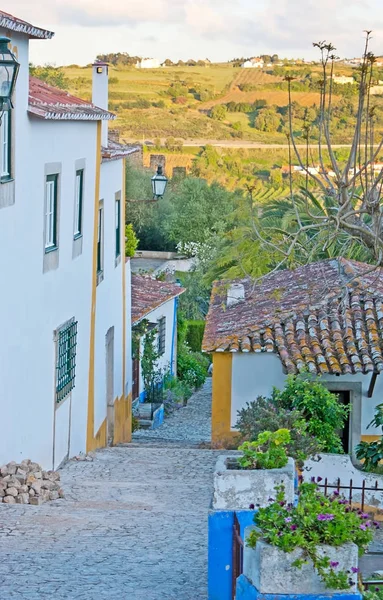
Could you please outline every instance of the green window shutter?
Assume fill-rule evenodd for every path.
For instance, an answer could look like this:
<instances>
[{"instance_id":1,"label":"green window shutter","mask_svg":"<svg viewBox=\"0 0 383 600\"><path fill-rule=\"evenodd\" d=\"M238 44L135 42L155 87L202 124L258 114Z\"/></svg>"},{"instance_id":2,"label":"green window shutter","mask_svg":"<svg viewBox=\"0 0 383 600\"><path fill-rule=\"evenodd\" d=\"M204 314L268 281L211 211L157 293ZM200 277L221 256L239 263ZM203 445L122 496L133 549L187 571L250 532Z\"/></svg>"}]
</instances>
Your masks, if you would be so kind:
<instances>
[{"instance_id":1,"label":"green window shutter","mask_svg":"<svg viewBox=\"0 0 383 600\"><path fill-rule=\"evenodd\" d=\"M116 213L116 217L115 215L116 221L116 258L120 257L121 251L121 201L120 199L116 199L115 207Z\"/></svg>"},{"instance_id":2,"label":"green window shutter","mask_svg":"<svg viewBox=\"0 0 383 600\"><path fill-rule=\"evenodd\" d=\"M83 201L83 192L84 170L77 170L76 173L75 196L75 225L74 238L78 237L82 235L82 223Z\"/></svg>"},{"instance_id":3,"label":"green window shutter","mask_svg":"<svg viewBox=\"0 0 383 600\"><path fill-rule=\"evenodd\" d=\"M78 321L71 320L68 324L58 331L57 348L56 379L56 402L59 403L66 397L75 386L76 360L77 336Z\"/></svg>"}]
</instances>

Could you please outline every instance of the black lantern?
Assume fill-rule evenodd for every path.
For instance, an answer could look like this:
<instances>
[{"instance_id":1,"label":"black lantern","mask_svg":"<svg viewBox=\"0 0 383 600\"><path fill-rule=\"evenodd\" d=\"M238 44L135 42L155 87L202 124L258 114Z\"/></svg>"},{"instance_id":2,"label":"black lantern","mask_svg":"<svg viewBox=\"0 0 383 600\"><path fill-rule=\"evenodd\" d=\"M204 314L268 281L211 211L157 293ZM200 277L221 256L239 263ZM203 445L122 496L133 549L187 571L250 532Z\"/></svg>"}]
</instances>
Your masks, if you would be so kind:
<instances>
[{"instance_id":1,"label":"black lantern","mask_svg":"<svg viewBox=\"0 0 383 600\"><path fill-rule=\"evenodd\" d=\"M162 198L165 192L168 181L167 177L163 174L163 170L161 165L159 165L157 171L156 175L152 177L151 182L152 180L153 199L157 199Z\"/></svg>"},{"instance_id":2,"label":"black lantern","mask_svg":"<svg viewBox=\"0 0 383 600\"><path fill-rule=\"evenodd\" d=\"M13 108L12 101L12 95L14 90L19 69L20 66L16 59L16 58L9 48L10 38L0 36L0 111L6 111Z\"/></svg>"}]
</instances>

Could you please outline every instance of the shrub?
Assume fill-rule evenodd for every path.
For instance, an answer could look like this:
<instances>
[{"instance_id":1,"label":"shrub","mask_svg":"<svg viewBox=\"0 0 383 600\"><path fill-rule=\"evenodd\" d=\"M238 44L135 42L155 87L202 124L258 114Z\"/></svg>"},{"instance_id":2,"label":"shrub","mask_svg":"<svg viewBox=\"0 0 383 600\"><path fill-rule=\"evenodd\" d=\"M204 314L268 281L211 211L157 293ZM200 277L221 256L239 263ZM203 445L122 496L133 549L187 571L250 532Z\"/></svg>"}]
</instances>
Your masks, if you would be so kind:
<instances>
[{"instance_id":1,"label":"shrub","mask_svg":"<svg viewBox=\"0 0 383 600\"><path fill-rule=\"evenodd\" d=\"M288 461L288 456L286 451L286 447L290 440L290 432L286 429L280 429L275 432L265 431L259 434L256 440L252 442L244 442L238 449L244 454L238 460L239 466L243 469L272 469L285 467Z\"/></svg>"},{"instance_id":2,"label":"shrub","mask_svg":"<svg viewBox=\"0 0 383 600\"><path fill-rule=\"evenodd\" d=\"M165 378L164 393L164 401L165 413L169 414L181 405L184 405L191 396L193 392L192 388L184 381L171 377Z\"/></svg>"},{"instance_id":3,"label":"shrub","mask_svg":"<svg viewBox=\"0 0 383 600\"><path fill-rule=\"evenodd\" d=\"M300 411L307 422L307 427L308 433L315 437L323 446L323 451L335 453L343 453L341 438L338 432L344 425L348 412L348 408L340 404L336 395L332 393L317 380L313 380L308 377L302 376L288 376L284 390L281 391L274 388L272 396L276 405L291 410L296 409Z\"/></svg>"},{"instance_id":4,"label":"shrub","mask_svg":"<svg viewBox=\"0 0 383 600\"><path fill-rule=\"evenodd\" d=\"M383 471L383 465L380 464L383 459L383 435L382 435L380 439L372 442L361 442L356 448L356 457L360 460L364 460L363 469L366 471L379 473ZM372 425L377 428L381 426L383 434L383 403L376 407L376 411L374 417L368 426L369 429Z\"/></svg>"},{"instance_id":5,"label":"shrub","mask_svg":"<svg viewBox=\"0 0 383 600\"><path fill-rule=\"evenodd\" d=\"M270 431L274 432L280 429L286 429L290 430L290 440L287 446L287 454L296 460L298 466L302 466L305 459L318 453L322 450L322 445L318 440L308 433L308 425L305 420L302 413L298 410L290 410L279 406L271 399L260 396L254 401L246 404L246 406L239 411L236 426L244 440L253 441L264 431Z\"/></svg>"},{"instance_id":6,"label":"shrub","mask_svg":"<svg viewBox=\"0 0 383 600\"><path fill-rule=\"evenodd\" d=\"M210 113L210 117L213 119L221 121L225 119L227 113L227 109L225 105L218 104L211 109Z\"/></svg>"},{"instance_id":7,"label":"shrub","mask_svg":"<svg viewBox=\"0 0 383 600\"><path fill-rule=\"evenodd\" d=\"M338 563L330 561L328 557L318 557L317 552L318 545L323 544L338 547L351 542L356 544L362 554L373 538L373 531L377 524L369 520L368 515L357 509L351 509L345 499L340 497L336 490L330 498L319 492L315 483L305 483L300 486L298 506L286 505L283 488L277 488L277 497L267 508L260 508L254 519L258 528L252 531L246 542L249 547L255 547L257 540L261 538L270 544L279 548L285 552L291 552L297 548L301 548L304 553L303 558L296 560L294 566L300 568L308 558L312 559L315 568L327 587L337 589L350 589L349 573L337 570Z\"/></svg>"},{"instance_id":8,"label":"shrub","mask_svg":"<svg viewBox=\"0 0 383 600\"><path fill-rule=\"evenodd\" d=\"M206 377L206 369L204 369L196 358L190 352L184 351L179 353L177 363L177 374L181 381L185 382L192 388L198 388L202 386L205 381Z\"/></svg>"},{"instance_id":9,"label":"shrub","mask_svg":"<svg viewBox=\"0 0 383 600\"><path fill-rule=\"evenodd\" d=\"M186 340L188 344L192 351L197 352L201 351L202 342L205 328L205 321L201 320L190 320L187 324L187 333Z\"/></svg>"},{"instance_id":10,"label":"shrub","mask_svg":"<svg viewBox=\"0 0 383 600\"><path fill-rule=\"evenodd\" d=\"M139 241L134 231L132 223L125 226L125 257L134 257Z\"/></svg>"}]
</instances>

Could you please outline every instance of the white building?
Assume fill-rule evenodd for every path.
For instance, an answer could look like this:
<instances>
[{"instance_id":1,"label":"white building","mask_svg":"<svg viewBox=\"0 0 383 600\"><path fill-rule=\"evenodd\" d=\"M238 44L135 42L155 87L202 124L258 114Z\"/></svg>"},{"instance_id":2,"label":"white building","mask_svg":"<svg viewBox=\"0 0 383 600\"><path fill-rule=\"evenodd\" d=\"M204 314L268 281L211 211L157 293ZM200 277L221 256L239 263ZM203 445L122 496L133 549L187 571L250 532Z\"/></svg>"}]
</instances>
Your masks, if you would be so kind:
<instances>
[{"instance_id":1,"label":"white building","mask_svg":"<svg viewBox=\"0 0 383 600\"><path fill-rule=\"evenodd\" d=\"M151 58L148 58L144 59L140 60L142 61L137 62L136 66L137 68L146 69L155 69L160 67L160 61L157 59Z\"/></svg>"},{"instance_id":2,"label":"white building","mask_svg":"<svg viewBox=\"0 0 383 600\"><path fill-rule=\"evenodd\" d=\"M159 356L157 367L162 374L176 375L177 353L177 316L178 298L185 290L176 284L157 280L149 276L131 274L131 308L133 332L138 332L139 339L135 339L135 355L133 359L133 401L138 399L142 402L145 398L145 392L141 366L141 359L145 337L142 333L140 326L144 320L149 328L156 328L156 343Z\"/></svg>"},{"instance_id":3,"label":"white building","mask_svg":"<svg viewBox=\"0 0 383 600\"><path fill-rule=\"evenodd\" d=\"M310 373L314 376L321 376L321 382L333 392L339 394L339 401L351 407L349 418L342 432L343 450L352 454L360 441L373 441L381 437L378 429L367 427L374 415L376 406L382 402L383 388L383 333L382 329L383 309L383 268L371 273L370 265L343 259L331 259L307 265L292 271L284 270L266 275L259 283L249 279L227 282L216 282L212 294L202 350L213 353L212 441L223 443L229 441L236 433L237 412L259 396L270 397L274 386L283 389L288 374Z\"/></svg>"},{"instance_id":4,"label":"white building","mask_svg":"<svg viewBox=\"0 0 383 600\"><path fill-rule=\"evenodd\" d=\"M335 76L334 74L333 78L333 82L337 84L344 85L348 84L352 84L352 85L356 83L355 79L353 77L343 76Z\"/></svg>"},{"instance_id":5,"label":"white building","mask_svg":"<svg viewBox=\"0 0 383 600\"><path fill-rule=\"evenodd\" d=\"M108 434L113 442L130 440L131 418L130 294L127 290L124 254L124 211L125 157L136 149L108 142L108 121L115 118L108 110L108 66L97 63L93 69L93 103L86 102L29 76L29 43L31 39L50 39L54 34L0 12L0 35L11 37L11 47L21 65L14 96L14 109L3 120L1 127L3 159L3 173L0 184L0 263L4 281L0 298L1 325L0 348L1 408L3 431L0 440L0 463L30 458L48 468L55 468L68 457L106 445Z\"/></svg>"},{"instance_id":6,"label":"white building","mask_svg":"<svg viewBox=\"0 0 383 600\"><path fill-rule=\"evenodd\" d=\"M260 58L252 58L250 59L245 61L245 62L241 64L241 68L263 68L264 66L264 61Z\"/></svg>"}]
</instances>

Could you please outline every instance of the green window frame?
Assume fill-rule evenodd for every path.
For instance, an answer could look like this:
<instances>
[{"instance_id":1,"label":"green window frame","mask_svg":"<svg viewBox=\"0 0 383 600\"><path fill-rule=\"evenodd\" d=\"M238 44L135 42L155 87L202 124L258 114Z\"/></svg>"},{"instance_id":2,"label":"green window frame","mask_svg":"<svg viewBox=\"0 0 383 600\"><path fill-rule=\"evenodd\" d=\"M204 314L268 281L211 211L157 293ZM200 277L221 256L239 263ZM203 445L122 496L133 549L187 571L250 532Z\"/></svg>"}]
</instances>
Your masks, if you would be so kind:
<instances>
[{"instance_id":1,"label":"green window frame","mask_svg":"<svg viewBox=\"0 0 383 600\"><path fill-rule=\"evenodd\" d=\"M157 327L158 333L158 353L161 357L165 352L166 342L166 317L161 317L158 321Z\"/></svg>"},{"instance_id":2,"label":"green window frame","mask_svg":"<svg viewBox=\"0 0 383 600\"><path fill-rule=\"evenodd\" d=\"M100 206L98 212L98 226L97 249L97 273L99 274L103 272L103 242L104 214L103 210L104 210L102 206Z\"/></svg>"},{"instance_id":3,"label":"green window frame","mask_svg":"<svg viewBox=\"0 0 383 600\"><path fill-rule=\"evenodd\" d=\"M45 252L48 252L57 249L57 209L58 187L58 174L46 175L46 196L45 219Z\"/></svg>"},{"instance_id":4,"label":"green window frame","mask_svg":"<svg viewBox=\"0 0 383 600\"><path fill-rule=\"evenodd\" d=\"M77 333L78 327L78 322L72 319L57 331L57 350L56 373L56 403L59 403L65 399L75 386L76 366Z\"/></svg>"},{"instance_id":5,"label":"green window frame","mask_svg":"<svg viewBox=\"0 0 383 600\"><path fill-rule=\"evenodd\" d=\"M76 170L75 189L75 213L74 236L75 239L82 236L83 218L83 197L84 175L84 169Z\"/></svg>"},{"instance_id":6,"label":"green window frame","mask_svg":"<svg viewBox=\"0 0 383 600\"><path fill-rule=\"evenodd\" d=\"M121 199L116 197L115 204L115 234L116 238L115 239L115 255L117 259L121 254Z\"/></svg>"},{"instance_id":7,"label":"green window frame","mask_svg":"<svg viewBox=\"0 0 383 600\"><path fill-rule=\"evenodd\" d=\"M11 153L12 133L12 120L11 111L6 111L3 113L2 120L0 129L1 139L1 162L0 181L3 182L9 181L12 177Z\"/></svg>"}]
</instances>

